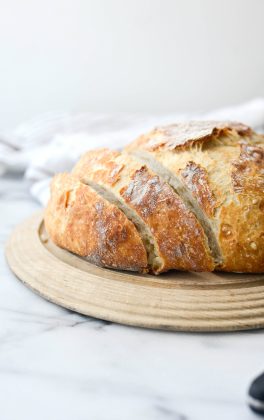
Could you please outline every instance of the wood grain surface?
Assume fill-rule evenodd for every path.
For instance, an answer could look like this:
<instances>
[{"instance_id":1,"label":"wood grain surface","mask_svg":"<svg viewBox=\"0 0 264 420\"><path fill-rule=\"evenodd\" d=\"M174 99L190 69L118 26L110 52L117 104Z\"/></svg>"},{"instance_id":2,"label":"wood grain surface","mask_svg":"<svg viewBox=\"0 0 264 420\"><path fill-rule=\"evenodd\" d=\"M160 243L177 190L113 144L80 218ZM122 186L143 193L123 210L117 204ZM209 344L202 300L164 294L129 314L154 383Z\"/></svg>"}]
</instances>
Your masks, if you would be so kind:
<instances>
[{"instance_id":1,"label":"wood grain surface","mask_svg":"<svg viewBox=\"0 0 264 420\"><path fill-rule=\"evenodd\" d=\"M47 237L43 223L42 213L38 212L16 228L10 237L6 247L6 255L9 266L16 276L27 286L46 299L61 306L83 314L128 325L168 330L189 331L227 331L260 328L264 327L264 274L250 275L246 274L171 272L157 276L117 271L96 267L83 259L57 247Z\"/></svg>"}]
</instances>

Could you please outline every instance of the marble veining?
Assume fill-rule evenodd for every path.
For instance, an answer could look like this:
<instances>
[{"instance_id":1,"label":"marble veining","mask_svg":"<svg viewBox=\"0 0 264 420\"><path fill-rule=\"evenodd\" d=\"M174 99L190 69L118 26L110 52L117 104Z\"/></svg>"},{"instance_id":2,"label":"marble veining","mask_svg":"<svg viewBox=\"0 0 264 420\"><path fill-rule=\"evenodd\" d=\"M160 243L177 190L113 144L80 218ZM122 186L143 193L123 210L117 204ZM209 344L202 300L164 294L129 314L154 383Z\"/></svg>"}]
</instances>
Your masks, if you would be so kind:
<instances>
[{"instance_id":1,"label":"marble veining","mask_svg":"<svg viewBox=\"0 0 264 420\"><path fill-rule=\"evenodd\" d=\"M21 221L32 214L39 206L33 201L28 192L29 185L18 176L0 178L0 244L2 251L0 255L0 420L7 420L198 420L252 420L257 418L246 406L246 395L250 380L264 369L264 331L219 334L177 333L147 330L119 325L83 316L57 306L44 300L29 290L10 273L4 258L4 245L12 229Z\"/></svg>"}]
</instances>

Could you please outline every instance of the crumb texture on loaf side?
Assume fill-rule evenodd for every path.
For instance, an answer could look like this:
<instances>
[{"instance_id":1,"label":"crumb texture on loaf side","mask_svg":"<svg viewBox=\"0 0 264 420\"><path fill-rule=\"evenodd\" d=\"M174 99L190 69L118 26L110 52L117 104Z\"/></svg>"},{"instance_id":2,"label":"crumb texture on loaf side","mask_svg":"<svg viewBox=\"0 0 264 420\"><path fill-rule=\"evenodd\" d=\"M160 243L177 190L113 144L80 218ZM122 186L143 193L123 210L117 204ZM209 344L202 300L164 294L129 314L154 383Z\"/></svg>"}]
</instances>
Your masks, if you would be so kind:
<instances>
[{"instance_id":1,"label":"crumb texture on loaf side","mask_svg":"<svg viewBox=\"0 0 264 420\"><path fill-rule=\"evenodd\" d=\"M77 164L73 171L74 175L79 177L82 181L96 188L95 184L115 196L119 206L136 225L146 243L146 235L144 235L144 229L148 231L147 240L152 244L160 266L152 264L158 262L151 257L152 270L157 273L171 269L203 271L213 271L214 263L208 246L207 239L202 228L196 218L170 186L154 173L145 165L140 164L134 159L126 154L117 153L104 149L86 153Z\"/></svg>"},{"instance_id":2,"label":"crumb texture on loaf side","mask_svg":"<svg viewBox=\"0 0 264 420\"><path fill-rule=\"evenodd\" d=\"M166 128L158 128L147 134L142 136L126 148L128 152L136 155L143 161L150 161L153 168L171 184L181 196L185 202L189 202L197 217L203 225L212 249L216 242L221 255L218 266L218 270L248 272L263 272L264 249L263 244L263 231L264 231L262 202L263 198L263 153L264 137L255 133L248 127L238 123L207 123L201 122L195 125L194 131L192 122L187 129L185 124L178 124L168 130L166 135ZM232 225L232 230L228 229L228 225ZM234 217L233 223L230 216ZM250 215L247 213L250 207Z\"/></svg>"},{"instance_id":3,"label":"crumb texture on loaf side","mask_svg":"<svg viewBox=\"0 0 264 420\"><path fill-rule=\"evenodd\" d=\"M51 187L51 197L45 212L44 220L46 229L53 242L57 245L83 257L87 258L87 260L99 266L143 272L147 271L147 258L145 248L137 231L134 226L118 208L104 199L95 191L90 187L81 183L78 179L68 174L60 174L54 177Z\"/></svg>"}]
</instances>

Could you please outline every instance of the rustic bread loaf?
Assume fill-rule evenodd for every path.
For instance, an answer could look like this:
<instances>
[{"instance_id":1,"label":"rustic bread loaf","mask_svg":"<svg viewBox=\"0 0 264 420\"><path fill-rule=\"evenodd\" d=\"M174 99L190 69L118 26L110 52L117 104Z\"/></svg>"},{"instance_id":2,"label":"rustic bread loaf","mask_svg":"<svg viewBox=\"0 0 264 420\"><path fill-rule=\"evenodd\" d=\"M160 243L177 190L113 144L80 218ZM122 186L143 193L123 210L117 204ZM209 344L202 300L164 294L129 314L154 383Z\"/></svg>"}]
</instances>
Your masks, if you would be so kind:
<instances>
[{"instance_id":1,"label":"rustic bread loaf","mask_svg":"<svg viewBox=\"0 0 264 420\"><path fill-rule=\"evenodd\" d=\"M218 253L218 262L216 269L225 271L244 272L264 272L264 135L258 135L245 125L237 123L213 122L192 122L172 125L155 129L149 133L142 136L126 148L127 152L134 154L140 161L145 163L165 180L177 191L184 201L188 202L194 213L203 226L212 248Z\"/></svg>"},{"instance_id":2,"label":"rustic bread loaf","mask_svg":"<svg viewBox=\"0 0 264 420\"><path fill-rule=\"evenodd\" d=\"M135 227L119 209L114 205L110 203L100 196L90 187L81 183L71 175L67 174L60 174L54 177L51 187L51 197L45 212L45 227L50 237L55 244L72 252L86 258L97 265L125 270L142 271L147 271L147 259L146 252L141 239Z\"/></svg>"},{"instance_id":3,"label":"rustic bread loaf","mask_svg":"<svg viewBox=\"0 0 264 420\"><path fill-rule=\"evenodd\" d=\"M45 213L45 224L51 239L57 244L102 266L146 272L148 270L157 274L171 269L201 271L264 272L264 137L255 133L248 127L240 123L210 122L189 122L157 128L136 140L121 153L104 149L88 152L78 162L71 175L64 174L56 176L52 184L50 201Z\"/></svg>"}]
</instances>

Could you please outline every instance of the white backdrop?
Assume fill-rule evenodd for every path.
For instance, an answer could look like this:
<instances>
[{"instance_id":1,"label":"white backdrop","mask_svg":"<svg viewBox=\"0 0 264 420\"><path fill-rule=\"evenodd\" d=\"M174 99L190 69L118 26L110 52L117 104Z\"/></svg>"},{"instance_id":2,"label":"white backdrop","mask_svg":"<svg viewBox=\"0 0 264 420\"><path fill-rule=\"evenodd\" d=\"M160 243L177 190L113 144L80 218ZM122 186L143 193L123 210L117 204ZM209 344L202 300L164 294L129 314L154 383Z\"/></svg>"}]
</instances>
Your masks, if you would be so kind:
<instances>
[{"instance_id":1,"label":"white backdrop","mask_svg":"<svg viewBox=\"0 0 264 420\"><path fill-rule=\"evenodd\" d=\"M0 0L0 129L11 128L24 120L46 111L61 110L180 112L206 110L264 95L264 23L264 0Z\"/></svg>"}]
</instances>

